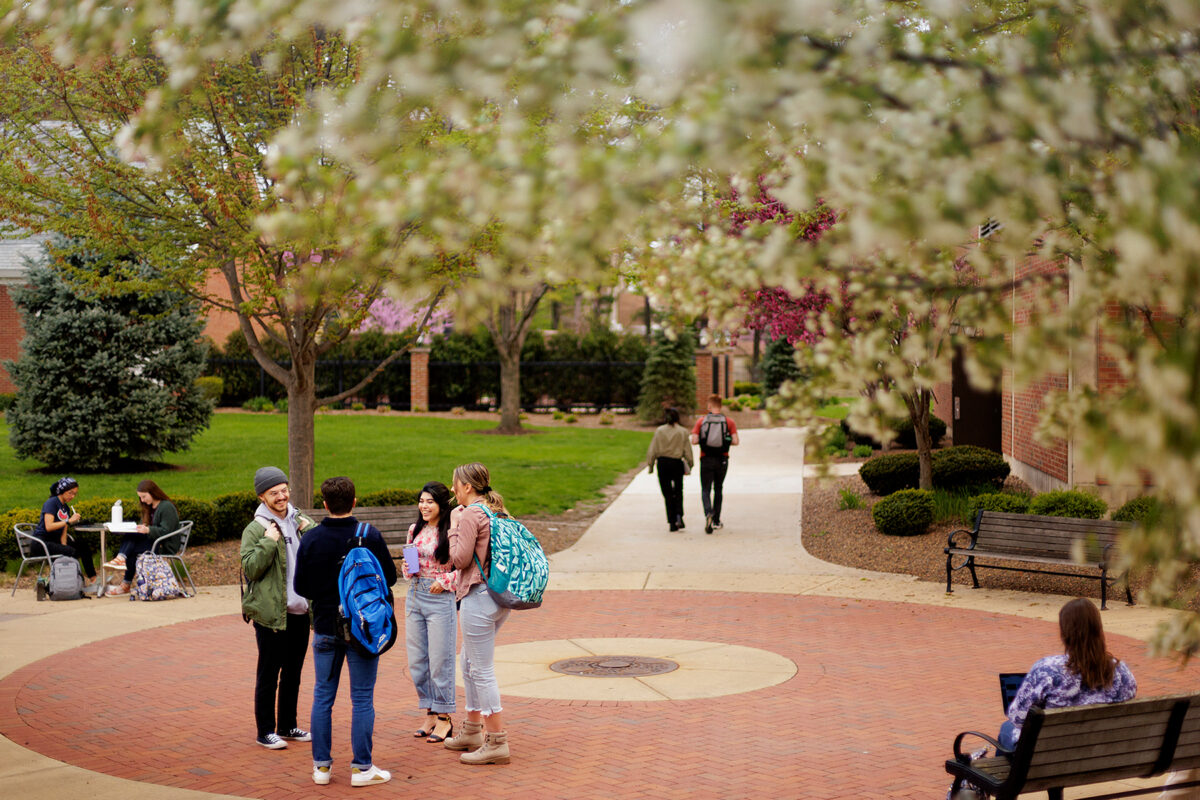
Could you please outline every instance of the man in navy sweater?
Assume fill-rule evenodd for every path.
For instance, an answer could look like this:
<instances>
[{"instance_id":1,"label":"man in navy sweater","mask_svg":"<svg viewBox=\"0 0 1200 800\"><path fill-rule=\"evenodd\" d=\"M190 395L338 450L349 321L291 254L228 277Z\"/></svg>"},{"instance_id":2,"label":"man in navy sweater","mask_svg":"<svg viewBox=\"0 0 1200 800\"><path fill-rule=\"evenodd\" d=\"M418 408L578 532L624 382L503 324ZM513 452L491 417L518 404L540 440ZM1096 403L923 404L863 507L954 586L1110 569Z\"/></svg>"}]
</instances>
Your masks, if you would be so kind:
<instances>
[{"instance_id":1,"label":"man in navy sweater","mask_svg":"<svg viewBox=\"0 0 1200 800\"><path fill-rule=\"evenodd\" d=\"M366 657L338 640L336 626L339 601L338 580L342 559L356 543L357 521L352 514L356 499L354 483L347 477L334 477L322 482L321 490L324 505L329 514L320 524L306 533L300 543L294 581L295 592L311 601L313 624L312 646L315 681L311 720L314 782L321 785L329 784L331 776L332 710L339 682L343 660L348 664L352 705L351 740L353 754L351 785L357 787L385 783L391 779L390 773L374 766L372 759L373 728L375 716L373 697L379 657ZM397 577L395 566L380 532L368 524L362 542L380 562L386 584L393 586Z\"/></svg>"}]
</instances>

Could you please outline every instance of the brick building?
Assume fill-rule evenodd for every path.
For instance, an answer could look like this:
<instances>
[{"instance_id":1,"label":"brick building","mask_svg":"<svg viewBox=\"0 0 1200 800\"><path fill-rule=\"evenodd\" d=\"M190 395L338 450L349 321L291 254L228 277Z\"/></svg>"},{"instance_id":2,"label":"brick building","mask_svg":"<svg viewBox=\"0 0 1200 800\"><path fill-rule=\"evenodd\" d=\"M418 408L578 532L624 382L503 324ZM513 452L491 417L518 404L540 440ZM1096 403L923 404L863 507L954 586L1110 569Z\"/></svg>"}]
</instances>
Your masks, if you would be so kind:
<instances>
[{"instance_id":1,"label":"brick building","mask_svg":"<svg viewBox=\"0 0 1200 800\"><path fill-rule=\"evenodd\" d=\"M20 319L20 315L11 298L10 290L25 283L25 259L37 257L42 250L38 239L0 240L0 362L18 359L19 346L24 334ZM0 364L0 392L14 392L15 388L5 370Z\"/></svg>"}]
</instances>

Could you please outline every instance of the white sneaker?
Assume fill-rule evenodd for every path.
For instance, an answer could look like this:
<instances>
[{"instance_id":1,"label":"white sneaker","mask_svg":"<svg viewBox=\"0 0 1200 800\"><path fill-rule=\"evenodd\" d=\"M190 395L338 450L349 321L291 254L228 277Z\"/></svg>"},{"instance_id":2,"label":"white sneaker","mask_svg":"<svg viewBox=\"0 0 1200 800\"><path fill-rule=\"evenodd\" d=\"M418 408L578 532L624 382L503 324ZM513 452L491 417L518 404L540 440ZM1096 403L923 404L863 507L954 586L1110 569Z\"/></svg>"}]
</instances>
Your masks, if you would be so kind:
<instances>
[{"instance_id":1,"label":"white sneaker","mask_svg":"<svg viewBox=\"0 0 1200 800\"><path fill-rule=\"evenodd\" d=\"M331 777L331 768L328 766L314 766L313 773L313 780L315 784L322 785L326 785L330 783Z\"/></svg>"},{"instance_id":2,"label":"white sneaker","mask_svg":"<svg viewBox=\"0 0 1200 800\"><path fill-rule=\"evenodd\" d=\"M361 787L385 783L391 780L391 774L373 765L365 771L354 767L352 771L351 782L352 787Z\"/></svg>"}]
</instances>

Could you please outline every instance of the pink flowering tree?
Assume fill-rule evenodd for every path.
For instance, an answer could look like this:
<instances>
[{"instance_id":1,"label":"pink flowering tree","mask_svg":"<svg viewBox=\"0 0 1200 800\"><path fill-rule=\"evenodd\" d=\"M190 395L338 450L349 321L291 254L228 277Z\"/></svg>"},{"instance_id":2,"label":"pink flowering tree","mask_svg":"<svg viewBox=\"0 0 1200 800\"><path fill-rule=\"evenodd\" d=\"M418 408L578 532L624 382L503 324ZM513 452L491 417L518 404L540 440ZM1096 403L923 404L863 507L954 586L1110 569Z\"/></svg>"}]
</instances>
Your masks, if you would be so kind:
<instances>
[{"instance_id":1,"label":"pink flowering tree","mask_svg":"<svg viewBox=\"0 0 1200 800\"><path fill-rule=\"evenodd\" d=\"M452 313L448 308L436 307L430 312L427 304L410 305L387 296L382 296L373 301L368 308L361 330L377 330L387 333L401 333L415 328L419 325L424 325L424 331L434 331L445 328L452 320Z\"/></svg>"}]
</instances>

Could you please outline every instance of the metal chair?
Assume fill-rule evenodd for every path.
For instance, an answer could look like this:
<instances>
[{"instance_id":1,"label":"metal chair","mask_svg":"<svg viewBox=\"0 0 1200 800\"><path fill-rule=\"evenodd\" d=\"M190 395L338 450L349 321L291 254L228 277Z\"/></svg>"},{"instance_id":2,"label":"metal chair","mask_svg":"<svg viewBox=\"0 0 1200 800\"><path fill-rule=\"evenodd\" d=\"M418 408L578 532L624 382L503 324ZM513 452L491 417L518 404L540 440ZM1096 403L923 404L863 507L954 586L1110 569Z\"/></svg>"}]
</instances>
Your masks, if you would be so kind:
<instances>
[{"instance_id":1,"label":"metal chair","mask_svg":"<svg viewBox=\"0 0 1200 800\"><path fill-rule=\"evenodd\" d=\"M171 562L177 562L192 589L191 596L195 596L197 591L186 564L183 559L193 525L193 521L182 521L178 529L155 540L149 551ZM161 544L172 539L178 539L178 549L172 553L159 553L158 550ZM171 567L174 571L174 563Z\"/></svg>"},{"instance_id":2,"label":"metal chair","mask_svg":"<svg viewBox=\"0 0 1200 800\"><path fill-rule=\"evenodd\" d=\"M20 578L27 564L38 562L39 568L36 580L41 578L43 571L56 559L65 556L59 555L51 555L45 542L31 534L36 527L34 523L17 523L13 525L15 536L22 559L10 596L14 596Z\"/></svg>"}]
</instances>

